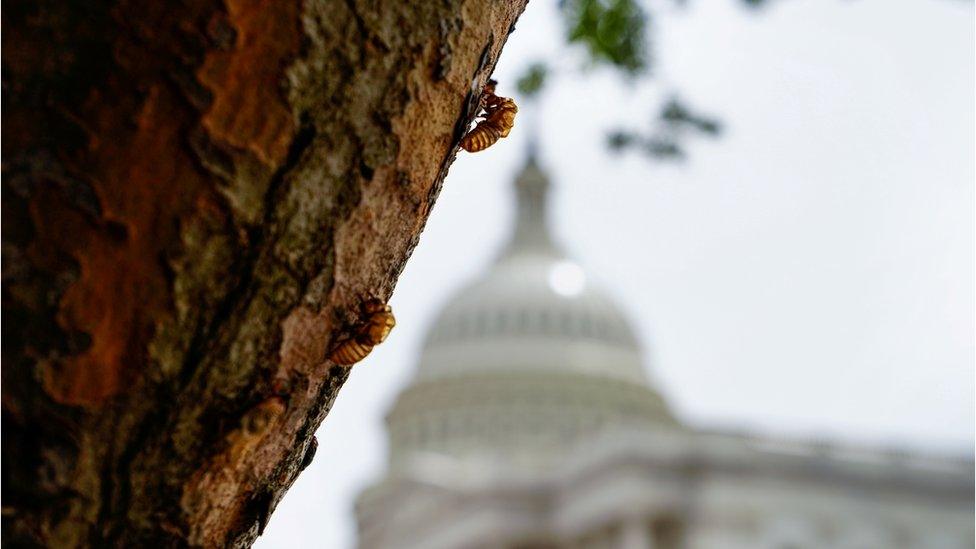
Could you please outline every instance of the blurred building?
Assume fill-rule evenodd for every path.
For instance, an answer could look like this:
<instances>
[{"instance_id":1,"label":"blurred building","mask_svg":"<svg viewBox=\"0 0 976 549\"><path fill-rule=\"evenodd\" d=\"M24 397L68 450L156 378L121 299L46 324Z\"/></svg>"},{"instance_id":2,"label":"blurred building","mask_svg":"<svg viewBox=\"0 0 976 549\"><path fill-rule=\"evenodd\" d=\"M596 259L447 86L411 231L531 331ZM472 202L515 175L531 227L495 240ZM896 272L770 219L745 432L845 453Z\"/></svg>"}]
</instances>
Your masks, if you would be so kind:
<instances>
[{"instance_id":1,"label":"blurred building","mask_svg":"<svg viewBox=\"0 0 976 549\"><path fill-rule=\"evenodd\" d=\"M532 159L517 179L518 213L513 239L487 274L453 299L430 330L415 378L389 413L390 459L388 474L358 498L359 543L362 548L533 548L537 547L622 548L973 548L973 462L868 448L779 440L694 429L680 424L644 373L640 347L623 314L554 243L546 226L547 179Z\"/></svg>"}]
</instances>

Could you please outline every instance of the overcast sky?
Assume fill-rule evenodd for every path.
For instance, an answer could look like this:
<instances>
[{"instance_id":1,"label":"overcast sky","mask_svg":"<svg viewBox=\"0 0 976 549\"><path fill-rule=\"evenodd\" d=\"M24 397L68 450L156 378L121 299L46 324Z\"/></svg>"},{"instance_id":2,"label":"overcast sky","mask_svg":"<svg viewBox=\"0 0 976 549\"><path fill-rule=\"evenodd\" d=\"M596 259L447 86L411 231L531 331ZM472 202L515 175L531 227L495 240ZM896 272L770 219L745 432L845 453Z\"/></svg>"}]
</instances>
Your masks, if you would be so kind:
<instances>
[{"instance_id":1,"label":"overcast sky","mask_svg":"<svg viewBox=\"0 0 976 549\"><path fill-rule=\"evenodd\" d=\"M384 471L387 441L382 418L412 373L424 332L454 291L482 271L507 236L512 215L510 181L524 161L527 119L537 119L542 160L555 185L553 229L562 243L618 301L644 342L648 375L687 424L796 436L926 448L957 453L972 448L974 432L974 99L974 7L965 0L783 0L754 15L733 0L696 0L688 10L667 9L657 21L657 80L632 86L607 71L561 73L535 109L523 104L521 123L507 140L478 155L460 154L391 302L399 323L389 339L354 370L318 434L319 454L280 504L257 548L350 547L355 542L352 497ZM638 127L651 118L661 93L677 88L693 105L721 116L728 130L719 141L695 140L688 162L674 167L655 164L638 156L614 156L604 149L605 130L621 123ZM539 56L565 50L554 1L534 0L520 20L495 73L501 93L511 92L520 69ZM561 66L575 68L575 57L562 54Z\"/></svg>"}]
</instances>

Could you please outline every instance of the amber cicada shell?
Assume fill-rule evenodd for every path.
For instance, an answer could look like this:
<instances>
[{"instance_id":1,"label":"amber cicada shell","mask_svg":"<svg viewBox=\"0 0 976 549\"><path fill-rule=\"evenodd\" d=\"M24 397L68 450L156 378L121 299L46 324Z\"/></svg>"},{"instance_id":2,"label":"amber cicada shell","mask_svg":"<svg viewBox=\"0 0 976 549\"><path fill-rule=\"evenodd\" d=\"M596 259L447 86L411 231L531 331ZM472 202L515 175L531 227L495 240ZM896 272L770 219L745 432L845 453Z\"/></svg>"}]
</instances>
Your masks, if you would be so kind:
<instances>
[{"instance_id":1,"label":"amber cicada shell","mask_svg":"<svg viewBox=\"0 0 976 549\"><path fill-rule=\"evenodd\" d=\"M475 127L462 138L460 146L468 152L478 152L488 148L500 139L508 136L514 125L515 116L518 110L517 106L512 99L495 95L495 81L489 81L484 90L480 102L484 111L483 119L479 121Z\"/></svg>"},{"instance_id":2,"label":"amber cicada shell","mask_svg":"<svg viewBox=\"0 0 976 549\"><path fill-rule=\"evenodd\" d=\"M372 350L376 346L384 341L395 325L395 319L390 306L377 299L371 299L364 306L365 321L357 327L353 336L339 343L329 354L329 360L340 365L352 365L364 359Z\"/></svg>"}]
</instances>

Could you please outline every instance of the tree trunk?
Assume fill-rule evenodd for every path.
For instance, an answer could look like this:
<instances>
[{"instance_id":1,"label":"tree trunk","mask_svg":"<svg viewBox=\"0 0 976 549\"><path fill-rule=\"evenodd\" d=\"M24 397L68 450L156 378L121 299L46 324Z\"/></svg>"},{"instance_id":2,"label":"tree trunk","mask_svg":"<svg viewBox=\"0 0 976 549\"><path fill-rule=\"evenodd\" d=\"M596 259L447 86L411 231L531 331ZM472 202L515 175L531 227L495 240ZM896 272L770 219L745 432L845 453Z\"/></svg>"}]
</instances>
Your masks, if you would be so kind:
<instances>
[{"instance_id":1,"label":"tree trunk","mask_svg":"<svg viewBox=\"0 0 976 549\"><path fill-rule=\"evenodd\" d=\"M414 246L477 105L477 99L526 0L361 1L237 0L3 3L3 541L12 546L249 546L299 471L312 437L349 372L326 359L331 346L355 328L365 299L387 299Z\"/></svg>"}]
</instances>

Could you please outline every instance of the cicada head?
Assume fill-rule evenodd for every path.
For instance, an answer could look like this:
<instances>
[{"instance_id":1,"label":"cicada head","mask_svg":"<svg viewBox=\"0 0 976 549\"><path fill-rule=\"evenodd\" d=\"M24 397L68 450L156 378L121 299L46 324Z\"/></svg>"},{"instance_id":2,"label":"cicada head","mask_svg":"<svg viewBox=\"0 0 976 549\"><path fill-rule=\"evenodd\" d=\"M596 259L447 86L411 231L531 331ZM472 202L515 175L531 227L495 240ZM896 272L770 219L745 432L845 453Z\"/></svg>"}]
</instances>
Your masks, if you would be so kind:
<instances>
[{"instance_id":1,"label":"cicada head","mask_svg":"<svg viewBox=\"0 0 976 549\"><path fill-rule=\"evenodd\" d=\"M395 318L387 306L386 310L375 313L371 316L366 327L367 340L374 345L377 345L383 342L392 330L396 323Z\"/></svg>"}]
</instances>

